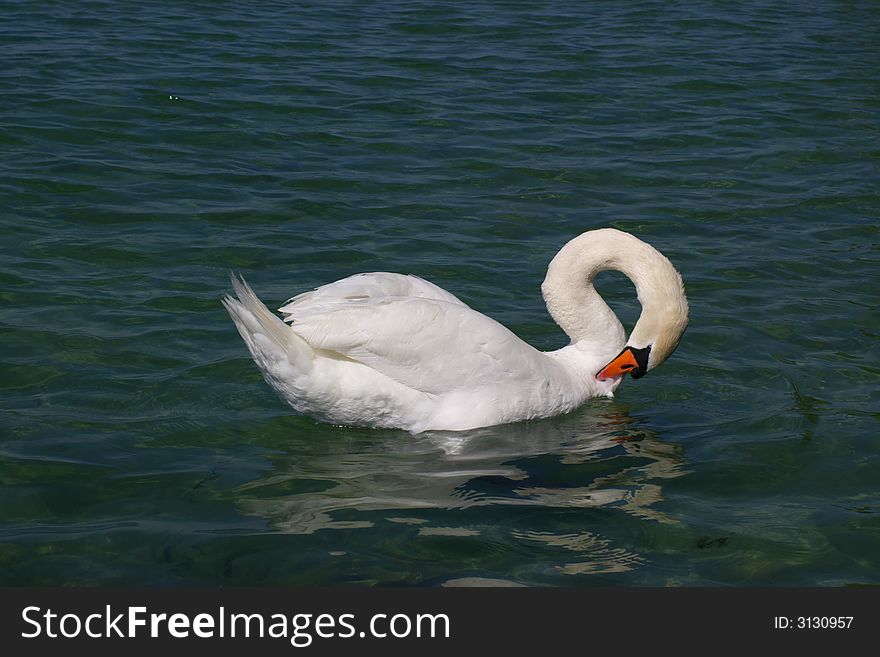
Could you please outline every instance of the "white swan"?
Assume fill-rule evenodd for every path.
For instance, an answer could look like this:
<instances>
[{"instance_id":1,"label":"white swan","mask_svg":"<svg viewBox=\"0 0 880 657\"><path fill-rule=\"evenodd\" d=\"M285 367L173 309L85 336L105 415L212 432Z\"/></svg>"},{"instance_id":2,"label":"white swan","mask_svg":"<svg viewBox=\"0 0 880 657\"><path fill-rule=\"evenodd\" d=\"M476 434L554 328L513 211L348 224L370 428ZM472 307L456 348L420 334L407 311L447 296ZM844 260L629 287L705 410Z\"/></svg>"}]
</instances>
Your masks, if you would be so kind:
<instances>
[{"instance_id":1,"label":"white swan","mask_svg":"<svg viewBox=\"0 0 880 657\"><path fill-rule=\"evenodd\" d=\"M227 296L222 301L267 381L297 411L334 424L408 429L413 434L428 430L463 430L566 413L595 396L611 396L627 372L637 379L664 361L675 349L687 325L688 307L680 274L659 251L628 233L608 228L586 232L567 243L552 260L541 289L550 314L571 339L571 344L554 352L539 352L494 320L474 310L443 289L417 277L391 273L361 273L293 297L279 310L290 327L269 311L243 280L232 279L238 299ZM627 342L621 323L592 285L595 275L602 270L620 270L633 281L643 310Z\"/></svg>"}]
</instances>

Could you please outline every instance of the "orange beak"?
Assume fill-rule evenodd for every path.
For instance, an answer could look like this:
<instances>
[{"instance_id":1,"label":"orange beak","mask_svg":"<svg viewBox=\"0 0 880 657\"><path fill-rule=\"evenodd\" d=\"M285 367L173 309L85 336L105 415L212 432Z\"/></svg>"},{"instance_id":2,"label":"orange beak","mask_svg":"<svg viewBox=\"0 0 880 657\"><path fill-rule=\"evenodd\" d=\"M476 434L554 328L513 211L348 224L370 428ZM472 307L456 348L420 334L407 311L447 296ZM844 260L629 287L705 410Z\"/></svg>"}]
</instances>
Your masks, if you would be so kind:
<instances>
[{"instance_id":1,"label":"orange beak","mask_svg":"<svg viewBox=\"0 0 880 657\"><path fill-rule=\"evenodd\" d=\"M635 356L630 348L626 348L613 360L600 371L596 376L598 380L606 380L622 376L633 370L637 369L639 365L636 360Z\"/></svg>"}]
</instances>

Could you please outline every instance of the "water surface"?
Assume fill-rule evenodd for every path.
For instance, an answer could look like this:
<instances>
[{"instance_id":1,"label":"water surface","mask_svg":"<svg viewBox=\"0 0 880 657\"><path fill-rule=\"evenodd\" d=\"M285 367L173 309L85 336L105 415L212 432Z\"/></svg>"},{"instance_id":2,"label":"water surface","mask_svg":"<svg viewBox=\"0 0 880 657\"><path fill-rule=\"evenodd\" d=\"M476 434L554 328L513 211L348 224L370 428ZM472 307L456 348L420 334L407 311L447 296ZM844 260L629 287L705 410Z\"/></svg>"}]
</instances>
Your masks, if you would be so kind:
<instances>
[{"instance_id":1,"label":"water surface","mask_svg":"<svg viewBox=\"0 0 880 657\"><path fill-rule=\"evenodd\" d=\"M449 585L490 581L528 585L843 585L880 583L880 348L877 306L880 10L874 3L454 3L212 3L7 2L0 18L0 249L0 584L99 585ZM296 293L359 271L401 271L426 277L547 351L567 342L544 309L539 286L552 255L572 236L603 225L633 232L662 250L684 274L692 321L678 352L656 372L564 417L460 433L410 434L323 425L291 413L265 384L220 304L231 270L241 271L271 307ZM605 274L598 285L630 326L638 311L632 288L621 276Z\"/></svg>"}]
</instances>

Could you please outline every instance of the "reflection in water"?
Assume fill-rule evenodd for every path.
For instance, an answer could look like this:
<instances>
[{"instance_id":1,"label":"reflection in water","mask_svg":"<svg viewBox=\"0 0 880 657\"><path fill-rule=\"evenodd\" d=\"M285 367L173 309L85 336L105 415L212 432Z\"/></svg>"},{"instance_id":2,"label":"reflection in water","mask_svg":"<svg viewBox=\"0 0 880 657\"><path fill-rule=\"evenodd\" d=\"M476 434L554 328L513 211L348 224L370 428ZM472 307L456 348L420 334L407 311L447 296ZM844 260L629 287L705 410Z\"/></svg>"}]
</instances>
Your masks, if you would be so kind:
<instances>
[{"instance_id":1,"label":"reflection in water","mask_svg":"<svg viewBox=\"0 0 880 657\"><path fill-rule=\"evenodd\" d=\"M504 533L503 543L518 545L525 550L554 550L569 553L557 570L569 574L624 572L640 565L642 558L594 531L564 531L538 520L533 524L509 512L539 510L543 519L557 510L590 509L655 523L669 524L677 522L655 507L662 498L661 481L685 474L680 446L663 442L623 413L615 402L589 406L571 415L549 420L494 427L459 433L437 432L413 436L404 433L336 429L317 440L298 440L287 452L276 459L271 473L238 488L238 504L245 513L266 518L276 533L308 534L327 529L387 529L388 533L403 532L414 540L427 540L432 537L457 537L458 541L493 540L480 535ZM486 525L486 506L503 512L495 525ZM467 511L476 506L484 507L477 523Z\"/></svg>"},{"instance_id":2,"label":"reflection in water","mask_svg":"<svg viewBox=\"0 0 880 657\"><path fill-rule=\"evenodd\" d=\"M572 551L575 558L587 558L566 564L560 568L563 573L570 574L581 574L626 572L643 561L639 556L621 547L612 547L609 541L588 532L580 534L559 535L534 532L515 532L514 536L523 540L529 540L542 543L548 546L559 547Z\"/></svg>"}]
</instances>

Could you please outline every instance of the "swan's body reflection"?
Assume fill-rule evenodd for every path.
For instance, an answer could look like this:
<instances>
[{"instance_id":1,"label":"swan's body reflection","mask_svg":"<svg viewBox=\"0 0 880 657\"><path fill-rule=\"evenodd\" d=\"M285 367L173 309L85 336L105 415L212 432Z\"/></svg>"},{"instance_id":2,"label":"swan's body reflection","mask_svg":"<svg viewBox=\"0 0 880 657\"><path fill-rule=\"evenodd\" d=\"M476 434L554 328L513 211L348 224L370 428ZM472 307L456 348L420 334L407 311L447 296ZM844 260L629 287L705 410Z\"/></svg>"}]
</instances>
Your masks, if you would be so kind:
<instances>
[{"instance_id":1,"label":"swan's body reflection","mask_svg":"<svg viewBox=\"0 0 880 657\"><path fill-rule=\"evenodd\" d=\"M617 402L597 402L573 414L548 420L452 433L428 433L415 437L405 433L317 428L334 436L297 435L288 452L276 457L273 471L238 488L239 507L246 513L265 518L276 533L310 534L323 530L361 530L399 536L403 542L453 537L460 541L489 541L497 550L565 551L555 570L570 574L621 572L637 566L643 557L625 547L616 545L605 529L619 520L665 526L676 521L655 506L662 500L662 481L685 474L680 447L660 440L625 414Z\"/></svg>"}]
</instances>

